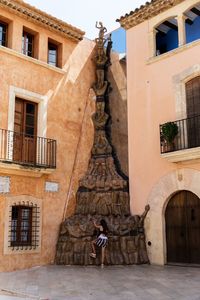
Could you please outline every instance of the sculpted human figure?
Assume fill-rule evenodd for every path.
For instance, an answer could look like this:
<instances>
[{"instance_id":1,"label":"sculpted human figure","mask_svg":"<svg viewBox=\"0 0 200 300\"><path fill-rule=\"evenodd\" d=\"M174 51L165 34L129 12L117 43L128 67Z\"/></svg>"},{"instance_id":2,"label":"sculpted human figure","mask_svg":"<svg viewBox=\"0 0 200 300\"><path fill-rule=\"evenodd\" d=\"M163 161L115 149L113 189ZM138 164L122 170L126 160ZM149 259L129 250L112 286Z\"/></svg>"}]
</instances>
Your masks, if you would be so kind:
<instances>
[{"instance_id":1,"label":"sculpted human figure","mask_svg":"<svg viewBox=\"0 0 200 300\"><path fill-rule=\"evenodd\" d=\"M100 21L98 26L98 22L96 22L96 26L95 26L98 30L99 28L99 40L103 40L104 39L104 35L107 31L106 27L104 27L102 21L101 23Z\"/></svg>"},{"instance_id":2,"label":"sculpted human figure","mask_svg":"<svg viewBox=\"0 0 200 300\"><path fill-rule=\"evenodd\" d=\"M96 256L95 247L90 257L90 244L93 235L96 222L91 222L91 218L95 218L98 224L97 227L101 225L103 230L101 238L98 242L102 243L109 238L108 250L105 257L107 264L121 264L144 263L148 262L145 239L144 228L144 220L150 207L146 205L145 212L140 216L131 216L130 211L128 188L128 183L124 176L121 176L113 154L113 149L111 143L111 134L108 122L110 117L109 110L109 94L111 91L111 87L108 77L108 69L111 62L111 52L112 44L111 37L105 36L107 31L102 22L97 22L96 26L98 33L93 61L95 68L96 79L92 86L92 92L88 99L92 100L96 95L96 110L92 117L94 128L94 137L89 164L87 171L79 183L76 200L77 199L75 214L67 218L62 224L57 245L56 263L61 264L79 264L83 265L100 264L97 251L97 260L93 260ZM109 233L99 221L104 220L109 223ZM105 246L102 250L102 263L104 262ZM73 207L69 206L69 213ZM96 240L93 246L97 245Z\"/></svg>"},{"instance_id":3,"label":"sculpted human figure","mask_svg":"<svg viewBox=\"0 0 200 300\"><path fill-rule=\"evenodd\" d=\"M138 250L138 255L139 263L147 263L149 262L146 249L145 237L144 226L144 221L149 210L150 210L150 206L146 204L144 213L140 216L136 216L137 218L137 228L138 236L137 234L135 241L136 239L136 246Z\"/></svg>"},{"instance_id":4,"label":"sculpted human figure","mask_svg":"<svg viewBox=\"0 0 200 300\"><path fill-rule=\"evenodd\" d=\"M92 117L94 123L95 129L101 129L102 127L102 130L107 122L108 118L108 114L104 112L105 107L105 103L103 102L97 102L96 105L96 112Z\"/></svg>"},{"instance_id":5,"label":"sculpted human figure","mask_svg":"<svg viewBox=\"0 0 200 300\"><path fill-rule=\"evenodd\" d=\"M99 30L99 37L95 40L97 49L96 50L96 55L94 59L96 64L96 78L97 78L96 82L93 86L93 88L97 96L100 96L105 94L108 84L107 80L106 82L105 79L105 66L108 59L104 46L107 40L104 37L105 32L107 32L107 29L104 27L102 21L101 23L100 21L98 26L98 22L96 22L96 28L100 29Z\"/></svg>"},{"instance_id":6,"label":"sculpted human figure","mask_svg":"<svg viewBox=\"0 0 200 300\"><path fill-rule=\"evenodd\" d=\"M97 64L96 73L96 78L97 78L96 82L93 86L94 92L95 90L96 95L103 95L105 92L107 88L108 84L108 82L104 80L105 74L104 67L107 60L107 58L104 49L103 49L100 47L98 47L97 54L95 58L96 66Z\"/></svg>"}]
</instances>

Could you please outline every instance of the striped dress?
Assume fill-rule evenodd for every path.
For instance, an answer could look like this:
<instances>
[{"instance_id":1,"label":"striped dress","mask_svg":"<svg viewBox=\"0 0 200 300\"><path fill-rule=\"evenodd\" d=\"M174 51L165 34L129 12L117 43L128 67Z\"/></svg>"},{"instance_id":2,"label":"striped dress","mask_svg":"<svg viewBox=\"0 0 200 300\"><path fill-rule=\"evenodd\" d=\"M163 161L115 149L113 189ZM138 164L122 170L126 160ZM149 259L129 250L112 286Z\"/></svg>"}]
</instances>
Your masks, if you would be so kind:
<instances>
[{"instance_id":1,"label":"striped dress","mask_svg":"<svg viewBox=\"0 0 200 300\"><path fill-rule=\"evenodd\" d=\"M96 241L96 245L99 247L106 247L108 242L108 237L106 235L107 232L104 230L102 226L100 228L100 232L98 236Z\"/></svg>"}]
</instances>

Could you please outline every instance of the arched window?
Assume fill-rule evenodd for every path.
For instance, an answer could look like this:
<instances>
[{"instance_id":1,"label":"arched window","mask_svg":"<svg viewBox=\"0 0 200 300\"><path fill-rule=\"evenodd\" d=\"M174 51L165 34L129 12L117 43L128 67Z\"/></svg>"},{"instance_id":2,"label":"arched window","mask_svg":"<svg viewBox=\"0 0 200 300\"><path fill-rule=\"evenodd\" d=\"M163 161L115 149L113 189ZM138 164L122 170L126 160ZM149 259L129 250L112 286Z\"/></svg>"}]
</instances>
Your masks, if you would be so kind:
<instances>
[{"instance_id":1,"label":"arched window","mask_svg":"<svg viewBox=\"0 0 200 300\"><path fill-rule=\"evenodd\" d=\"M158 26L156 28L156 55L159 55L165 53L178 47L178 29L177 20L174 18L172 18L165 21Z\"/></svg>"},{"instance_id":2,"label":"arched window","mask_svg":"<svg viewBox=\"0 0 200 300\"><path fill-rule=\"evenodd\" d=\"M185 23L186 39L186 43L189 43L200 38L200 2L193 7L187 11L185 13L186 19Z\"/></svg>"}]
</instances>

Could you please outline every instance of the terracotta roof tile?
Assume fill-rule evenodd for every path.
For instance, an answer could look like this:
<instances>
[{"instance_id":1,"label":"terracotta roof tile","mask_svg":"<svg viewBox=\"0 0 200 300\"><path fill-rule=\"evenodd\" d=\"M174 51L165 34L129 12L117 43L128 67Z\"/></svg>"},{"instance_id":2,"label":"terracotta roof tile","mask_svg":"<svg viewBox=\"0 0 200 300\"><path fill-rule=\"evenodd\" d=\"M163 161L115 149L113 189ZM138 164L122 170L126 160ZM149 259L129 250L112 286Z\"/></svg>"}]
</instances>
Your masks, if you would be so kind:
<instances>
[{"instance_id":1,"label":"terracotta roof tile","mask_svg":"<svg viewBox=\"0 0 200 300\"><path fill-rule=\"evenodd\" d=\"M118 19L116 21L120 23L123 28L128 29L137 25L148 19L149 19L170 8L173 6L177 5L179 3L185 1L183 0L152 0L149 2L147 2L143 5L142 5L124 16L122 16Z\"/></svg>"},{"instance_id":2,"label":"terracotta roof tile","mask_svg":"<svg viewBox=\"0 0 200 300\"><path fill-rule=\"evenodd\" d=\"M79 29L69 24L50 15L43 11L42 11L35 7L21 0L0 0L0 7L2 7L6 9L11 11L16 14L29 20L32 22L42 25L43 27L47 27L47 28L52 31L56 31L58 35L59 34L67 38L69 38L75 41L77 41L82 40L85 33Z\"/></svg>"}]
</instances>

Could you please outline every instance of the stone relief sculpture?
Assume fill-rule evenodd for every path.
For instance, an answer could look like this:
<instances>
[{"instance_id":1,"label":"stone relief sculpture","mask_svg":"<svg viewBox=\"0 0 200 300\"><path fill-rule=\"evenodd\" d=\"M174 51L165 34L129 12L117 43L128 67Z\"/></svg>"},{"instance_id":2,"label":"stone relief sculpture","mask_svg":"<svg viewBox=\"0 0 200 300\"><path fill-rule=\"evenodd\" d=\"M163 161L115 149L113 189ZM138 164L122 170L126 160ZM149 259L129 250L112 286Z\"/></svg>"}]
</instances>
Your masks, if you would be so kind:
<instances>
[{"instance_id":1,"label":"stone relief sculpture","mask_svg":"<svg viewBox=\"0 0 200 300\"><path fill-rule=\"evenodd\" d=\"M144 228L144 220L150 208L146 205L144 213L140 216L131 216L130 211L129 202L128 183L126 179L118 173L113 155L112 146L107 133L108 123L110 116L106 110L110 88L110 84L107 78L107 73L110 62L110 54L112 43L110 36L106 39L104 35L107 31L101 21L95 25L99 30L99 35L96 41L96 53L94 59L96 67L96 82L92 85L96 96L96 111L92 117L95 131L93 146L91 150L91 156L86 174L80 181L76 197L77 201L74 215L64 221L61 225L57 246L56 256L55 260L57 264L77 264L84 265L99 264L100 260L90 258L89 253L91 252L90 243L94 236L94 228L90 218L94 218L98 221L104 218L109 227L109 242L106 254L106 264L140 264L149 262L147 255Z\"/></svg>"}]
</instances>

